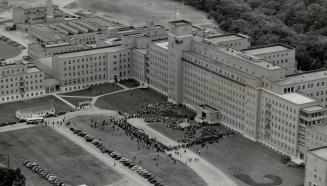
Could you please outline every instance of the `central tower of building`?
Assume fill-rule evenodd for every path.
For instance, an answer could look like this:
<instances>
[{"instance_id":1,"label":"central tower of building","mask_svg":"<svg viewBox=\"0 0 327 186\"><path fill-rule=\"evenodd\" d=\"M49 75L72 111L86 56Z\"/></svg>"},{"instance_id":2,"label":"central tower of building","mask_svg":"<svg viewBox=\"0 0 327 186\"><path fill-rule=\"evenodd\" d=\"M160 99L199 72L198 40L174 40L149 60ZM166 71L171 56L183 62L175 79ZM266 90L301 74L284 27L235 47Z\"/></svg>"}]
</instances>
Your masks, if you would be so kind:
<instances>
[{"instance_id":1,"label":"central tower of building","mask_svg":"<svg viewBox=\"0 0 327 186\"><path fill-rule=\"evenodd\" d=\"M168 81L169 79L168 96L169 100L178 104L183 102L183 67L182 58L183 52L191 50L192 36L193 38L192 31L192 25L190 22L183 20L177 20L169 23L169 28L170 30L168 34L168 52L169 70L169 74Z\"/></svg>"},{"instance_id":2,"label":"central tower of building","mask_svg":"<svg viewBox=\"0 0 327 186\"><path fill-rule=\"evenodd\" d=\"M52 22L54 18L54 10L53 1L51 0L46 0L47 15L46 20L47 18L47 22Z\"/></svg>"}]
</instances>

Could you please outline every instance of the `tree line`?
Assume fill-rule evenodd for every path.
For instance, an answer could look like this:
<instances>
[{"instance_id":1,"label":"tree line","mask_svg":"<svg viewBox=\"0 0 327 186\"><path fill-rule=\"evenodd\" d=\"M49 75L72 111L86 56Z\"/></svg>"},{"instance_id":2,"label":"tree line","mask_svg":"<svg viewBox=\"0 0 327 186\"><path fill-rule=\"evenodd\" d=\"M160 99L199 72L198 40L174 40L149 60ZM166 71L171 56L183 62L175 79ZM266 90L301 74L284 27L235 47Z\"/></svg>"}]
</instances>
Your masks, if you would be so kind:
<instances>
[{"instance_id":1,"label":"tree line","mask_svg":"<svg viewBox=\"0 0 327 186\"><path fill-rule=\"evenodd\" d=\"M202 10L208 12L208 18L213 20L219 25L221 29L228 32L241 33L248 35L252 38L252 42L254 46L276 43L283 43L296 48L296 59L298 63L298 69L305 71L317 69L326 67L327 49L327 0L175 0L178 1L184 1L184 5L190 5Z\"/></svg>"}]
</instances>

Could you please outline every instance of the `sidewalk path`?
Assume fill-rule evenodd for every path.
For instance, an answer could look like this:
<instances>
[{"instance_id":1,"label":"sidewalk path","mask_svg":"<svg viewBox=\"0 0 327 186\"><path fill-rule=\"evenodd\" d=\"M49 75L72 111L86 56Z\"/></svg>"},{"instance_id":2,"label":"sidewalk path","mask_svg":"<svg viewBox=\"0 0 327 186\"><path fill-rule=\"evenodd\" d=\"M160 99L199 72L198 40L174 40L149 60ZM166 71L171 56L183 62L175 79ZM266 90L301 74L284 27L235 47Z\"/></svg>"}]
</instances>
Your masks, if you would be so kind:
<instances>
[{"instance_id":1,"label":"sidewalk path","mask_svg":"<svg viewBox=\"0 0 327 186\"><path fill-rule=\"evenodd\" d=\"M209 186L236 186L232 179L225 174L219 169L195 153L190 150L186 149L185 148L186 152L184 152L184 149L181 149L178 151L181 156L172 152L171 155L182 162L186 162L187 166L189 167L197 173L208 185ZM172 145L174 146L180 144L172 140L164 135L148 126L144 119L135 118L127 120L129 123L138 128L142 129L150 136L155 138L162 143L168 145ZM198 162L194 162L195 157L196 158L200 160ZM192 162L187 161L191 158Z\"/></svg>"},{"instance_id":2,"label":"sidewalk path","mask_svg":"<svg viewBox=\"0 0 327 186\"><path fill-rule=\"evenodd\" d=\"M72 108L73 108L73 109L77 107L66 100L56 94L53 94L53 96L54 96L68 105Z\"/></svg>"},{"instance_id":3,"label":"sidewalk path","mask_svg":"<svg viewBox=\"0 0 327 186\"><path fill-rule=\"evenodd\" d=\"M34 127L37 125L28 125L24 123L20 123L18 124L12 125L0 127L0 132L6 132L15 130L24 129Z\"/></svg>"},{"instance_id":4,"label":"sidewalk path","mask_svg":"<svg viewBox=\"0 0 327 186\"><path fill-rule=\"evenodd\" d=\"M95 104L97 100L101 97L109 95L118 93L127 91L135 89L137 89L140 87L129 88L125 87L125 88L122 86L124 88L123 90L119 90L114 92L111 92L97 96L95 96L91 103L91 106L94 107L95 107ZM119 85L121 84L116 84Z\"/></svg>"}]
</instances>

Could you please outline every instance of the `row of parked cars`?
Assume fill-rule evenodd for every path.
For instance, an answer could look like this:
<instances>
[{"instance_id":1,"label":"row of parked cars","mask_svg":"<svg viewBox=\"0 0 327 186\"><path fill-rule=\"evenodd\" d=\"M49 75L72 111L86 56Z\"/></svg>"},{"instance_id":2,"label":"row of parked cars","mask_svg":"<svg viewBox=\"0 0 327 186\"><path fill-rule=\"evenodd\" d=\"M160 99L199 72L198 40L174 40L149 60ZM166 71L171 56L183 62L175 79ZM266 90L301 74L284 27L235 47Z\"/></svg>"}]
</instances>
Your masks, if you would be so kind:
<instances>
[{"instance_id":1,"label":"row of parked cars","mask_svg":"<svg viewBox=\"0 0 327 186\"><path fill-rule=\"evenodd\" d=\"M70 128L71 131L75 134L79 136L84 138L87 142L91 143L95 146L103 153L107 154L125 166L132 170L136 172L143 177L149 181L149 183L150 183L156 186L164 186L164 184L158 181L157 178L150 173L145 169L140 166L137 165L132 161L124 157L123 157L117 152L111 149L105 144L100 140L94 138L81 130L73 128Z\"/></svg>"},{"instance_id":2,"label":"row of parked cars","mask_svg":"<svg viewBox=\"0 0 327 186\"><path fill-rule=\"evenodd\" d=\"M23 164L24 166L40 176L41 177L46 180L51 184L57 186L71 186L67 184L66 184L58 177L44 169L39 166L36 162L32 162L31 160L25 160Z\"/></svg>"},{"instance_id":3,"label":"row of parked cars","mask_svg":"<svg viewBox=\"0 0 327 186\"><path fill-rule=\"evenodd\" d=\"M21 49L26 49L26 47L24 47L24 46L20 44L15 41L11 40L8 38L4 36L0 36L0 40L4 41L13 46Z\"/></svg>"},{"instance_id":4,"label":"row of parked cars","mask_svg":"<svg viewBox=\"0 0 327 186\"><path fill-rule=\"evenodd\" d=\"M14 125L18 123L15 121L10 121L6 122L0 123L0 127L9 126L10 125Z\"/></svg>"}]
</instances>

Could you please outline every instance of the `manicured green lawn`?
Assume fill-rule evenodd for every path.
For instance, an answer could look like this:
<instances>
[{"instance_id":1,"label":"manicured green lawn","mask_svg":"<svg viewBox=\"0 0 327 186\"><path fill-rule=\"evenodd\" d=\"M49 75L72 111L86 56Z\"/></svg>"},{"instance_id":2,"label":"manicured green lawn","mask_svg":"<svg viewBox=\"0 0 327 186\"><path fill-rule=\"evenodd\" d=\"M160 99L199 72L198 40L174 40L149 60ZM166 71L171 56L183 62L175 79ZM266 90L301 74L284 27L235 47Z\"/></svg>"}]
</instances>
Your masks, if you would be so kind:
<instances>
[{"instance_id":1,"label":"manicured green lawn","mask_svg":"<svg viewBox=\"0 0 327 186\"><path fill-rule=\"evenodd\" d=\"M20 101L2 104L0 104L0 123L11 121L15 121L19 120L15 117L16 110L26 108L42 105L53 105L55 108L57 113L61 111L65 111L66 112L71 110L72 108L60 100L53 96L46 96L44 97L36 98Z\"/></svg>"},{"instance_id":2,"label":"manicured green lawn","mask_svg":"<svg viewBox=\"0 0 327 186\"><path fill-rule=\"evenodd\" d=\"M141 147L138 151L138 145L135 137L132 141L131 137L126 136L124 132L121 129L118 131L112 128L113 124L106 126L102 129L101 124L104 119L108 121L108 117L104 116L80 116L70 120L73 127L83 130L95 137L99 138L112 149L118 152L123 156L133 160L134 155L136 158L135 163L142 161L142 166L158 178L158 180L162 182L166 185L179 186L202 186L206 185L204 181L192 170L182 163L178 161L175 165L169 156L164 153L159 153L158 168L156 165L156 161L152 160L152 156L158 154L151 150L146 148L141 145ZM90 125L92 119L98 123L98 128L91 128Z\"/></svg>"},{"instance_id":3,"label":"manicured green lawn","mask_svg":"<svg viewBox=\"0 0 327 186\"><path fill-rule=\"evenodd\" d=\"M281 186L300 186L304 181L304 169L300 168L293 168L281 163L279 154L257 143L251 141L241 136L237 135L235 136L221 139L219 143L209 144L208 149L204 148L204 149L199 146L195 146L191 148L195 153L197 149L201 151L201 156L231 176L234 177L238 184L242 186L249 186L235 177L236 175L245 174L249 176L256 182L261 184L254 184L251 186L260 186L264 183L274 182L263 177L269 175L277 176L283 179ZM164 124L158 124L154 123L148 125L170 138L174 140L180 139L180 137L183 133L183 131L166 128ZM247 178L247 176L242 177Z\"/></svg>"},{"instance_id":4,"label":"manicured green lawn","mask_svg":"<svg viewBox=\"0 0 327 186\"><path fill-rule=\"evenodd\" d=\"M92 101L92 99L90 98L86 98L72 97L61 97L66 100L72 104L77 107L80 102L88 101Z\"/></svg>"},{"instance_id":5,"label":"manicured green lawn","mask_svg":"<svg viewBox=\"0 0 327 186\"><path fill-rule=\"evenodd\" d=\"M4 41L0 40L0 59L4 58L5 59L9 58L14 57L20 54L21 49L18 48L11 45Z\"/></svg>"},{"instance_id":6,"label":"manicured green lawn","mask_svg":"<svg viewBox=\"0 0 327 186\"><path fill-rule=\"evenodd\" d=\"M90 97L97 96L108 93L114 92L120 90L124 89L118 85L117 85L113 83L104 83L106 84L95 85L83 90L71 92L65 93L62 95L75 96L86 96Z\"/></svg>"},{"instance_id":7,"label":"manicured green lawn","mask_svg":"<svg viewBox=\"0 0 327 186\"><path fill-rule=\"evenodd\" d=\"M226 172L231 175L243 174L247 174L253 179L258 182L266 182L268 181L262 177L268 175L272 175L282 177L282 186L299 186L303 184L304 180L304 169L300 168L293 168L281 163L280 159L281 155L255 142L249 140L241 136L234 136L234 137L222 139L218 144L214 144L210 145L208 149L203 149L202 156L210 162L219 167ZM201 147L195 147L191 149L198 149Z\"/></svg>"},{"instance_id":8,"label":"manicured green lawn","mask_svg":"<svg viewBox=\"0 0 327 186\"><path fill-rule=\"evenodd\" d=\"M86 184L87 185L109 185L117 181L122 178L122 175L118 173L72 142L68 139L62 136L49 127L44 126L40 127L37 127L12 131L3 133L0 134L0 153L10 155L10 162L11 168L20 168L27 181L27 186L51 186L46 181L22 165L25 160L30 160L38 163L43 168L51 172L55 175L60 177L64 181L69 184L74 185Z\"/></svg>"},{"instance_id":9,"label":"manicured green lawn","mask_svg":"<svg viewBox=\"0 0 327 186\"><path fill-rule=\"evenodd\" d=\"M162 102L166 102L167 100L165 97L149 89L134 89L132 90L126 91L104 96L100 98L99 98L95 104L98 108L107 109L112 109L121 111L129 113L134 113L141 108L141 105L156 104L154 103Z\"/></svg>"}]
</instances>

